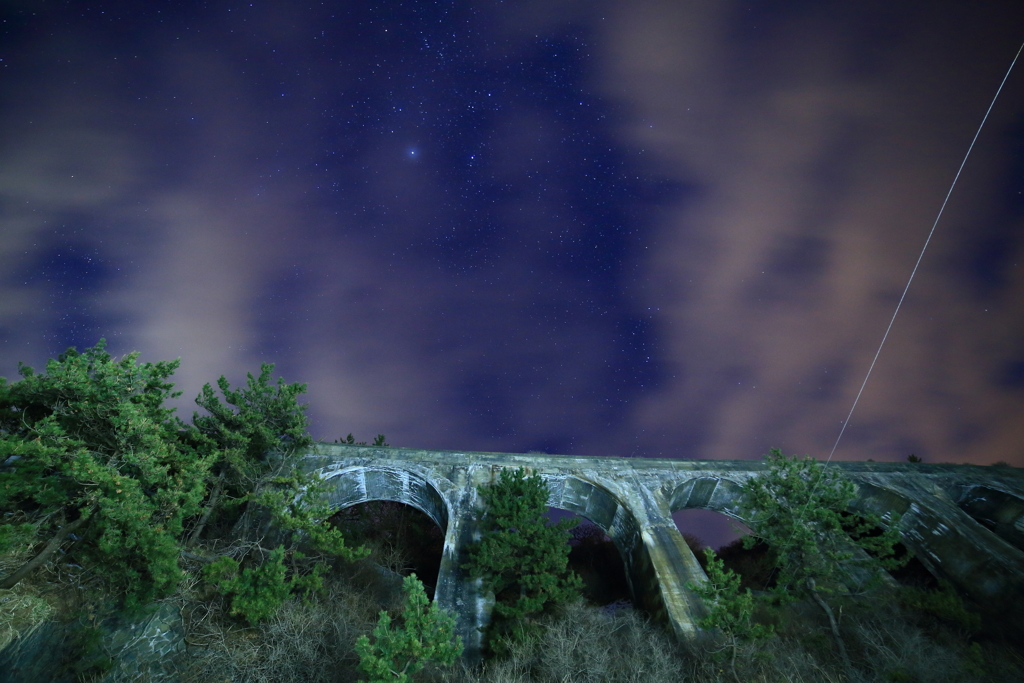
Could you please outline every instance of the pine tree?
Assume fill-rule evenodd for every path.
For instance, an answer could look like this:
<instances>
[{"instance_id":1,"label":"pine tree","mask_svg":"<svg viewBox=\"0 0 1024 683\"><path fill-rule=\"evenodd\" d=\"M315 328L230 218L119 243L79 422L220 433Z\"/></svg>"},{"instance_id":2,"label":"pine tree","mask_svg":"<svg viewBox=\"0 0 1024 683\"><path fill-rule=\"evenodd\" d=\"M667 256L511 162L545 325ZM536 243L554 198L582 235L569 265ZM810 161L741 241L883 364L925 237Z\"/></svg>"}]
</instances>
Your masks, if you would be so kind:
<instances>
[{"instance_id":1,"label":"pine tree","mask_svg":"<svg viewBox=\"0 0 1024 683\"><path fill-rule=\"evenodd\" d=\"M463 651L461 637L453 635L455 621L453 616L442 611L435 602L429 603L423 585L413 573L402 581L406 599L402 627L392 627L392 620L385 610L379 613L379 621L373 632L374 640L372 644L365 634L356 640L355 651L361 657L360 668L370 676L370 683L406 683L412 675L422 670L426 662L431 661L450 666Z\"/></svg>"},{"instance_id":2,"label":"pine tree","mask_svg":"<svg viewBox=\"0 0 1024 683\"><path fill-rule=\"evenodd\" d=\"M739 511L753 532L743 540L748 549L760 540L768 544L778 567L777 594L784 599L811 598L826 615L841 658L849 668L849 661L834 613L826 598L835 592L857 565L867 565L871 571L896 568L908 559L895 559L893 547L898 541L898 518L888 519L888 527L879 535L871 534L882 523L877 517L850 512L849 507L857 492L854 485L839 469L824 467L813 459L788 458L777 448L764 457L769 467L766 472L750 479L744 486ZM873 554L855 555L850 549L855 543Z\"/></svg>"},{"instance_id":3,"label":"pine tree","mask_svg":"<svg viewBox=\"0 0 1024 683\"><path fill-rule=\"evenodd\" d=\"M0 377L0 492L0 509L26 521L2 535L25 539L29 529L42 545L28 562L0 581L0 588L9 588L46 563L69 537L82 539L75 544L76 561L103 571L97 572L133 602L142 602L171 592L179 580L178 553L184 520L196 514L205 492L204 482L213 457L208 450L180 438L186 426L162 405L167 398L177 396L168 380L180 361L137 364L138 352L115 361L105 351L104 339L80 354L73 347L47 364L45 374L37 374L28 366L18 366L22 379L9 385Z\"/></svg>"},{"instance_id":4,"label":"pine tree","mask_svg":"<svg viewBox=\"0 0 1024 683\"><path fill-rule=\"evenodd\" d=\"M583 583L576 574L567 569L569 531L579 520L564 520L552 526L546 524L544 514L547 509L547 486L539 475L526 476L522 469L501 471L498 481L479 489L485 508L480 524L482 538L469 548L470 561L463 566L475 578L482 578L484 587L495 594L494 617L488 637L488 645L495 653L503 650L502 637L519 638L533 631L528 617L541 613L544 609L570 600L579 595Z\"/></svg>"},{"instance_id":5,"label":"pine tree","mask_svg":"<svg viewBox=\"0 0 1024 683\"><path fill-rule=\"evenodd\" d=\"M270 616L293 593L319 590L329 556L339 556L349 562L367 555L368 549L348 547L340 530L323 523L332 513L324 499L325 483L302 468L301 460L312 441L306 430L305 405L298 404L297 397L305 391L305 384L270 383L274 365L262 364L259 378L249 374L246 387L234 391L224 376L217 381L225 402L221 401L208 383L195 402L209 414L193 414L194 431L188 435L196 442L210 443L218 456L209 473L210 494L205 509L190 536L189 545L199 542L209 518L219 516L234 522L218 557L189 556L210 563L203 574L231 598L232 612L254 624ZM278 540L270 549L261 546L267 537Z\"/></svg>"},{"instance_id":6,"label":"pine tree","mask_svg":"<svg viewBox=\"0 0 1024 683\"><path fill-rule=\"evenodd\" d=\"M138 352L114 362L103 341L79 354L73 347L48 364L44 375L20 365L21 381L10 384L0 377L0 512L8 513L0 525L0 553L17 546L35 545L31 559L0 580L0 588L10 588L45 564L72 538L75 560L107 580L113 590L137 605L172 592L181 577L180 556L208 564L206 576L232 598L232 610L253 622L268 617L289 595L319 589L329 555L354 560L368 551L348 547L340 531L322 522L331 514L323 498L326 483L301 468L301 458L312 441L306 431L305 407L296 402L305 385L269 384L273 366L264 364L258 379L249 374L247 386L234 392L223 377L218 381L226 406L207 384L196 401L209 414L193 416L193 425L184 424L163 403L179 395L168 380L180 361L137 364ZM202 540L212 518L219 522L217 555L198 555L187 550ZM261 545L271 526L286 541L268 549Z\"/></svg>"},{"instance_id":7,"label":"pine tree","mask_svg":"<svg viewBox=\"0 0 1024 683\"><path fill-rule=\"evenodd\" d=\"M698 625L705 629L716 629L722 633L731 652L730 663L734 678L740 682L735 666L736 657L739 647L742 643L765 638L772 634L773 629L753 622L754 597L749 588L744 591L740 590L741 579L736 573L725 568L723 560L717 556L713 549L705 548L707 582L700 584L687 583L687 588L693 591L706 602L709 608L708 614L698 621Z\"/></svg>"}]
</instances>

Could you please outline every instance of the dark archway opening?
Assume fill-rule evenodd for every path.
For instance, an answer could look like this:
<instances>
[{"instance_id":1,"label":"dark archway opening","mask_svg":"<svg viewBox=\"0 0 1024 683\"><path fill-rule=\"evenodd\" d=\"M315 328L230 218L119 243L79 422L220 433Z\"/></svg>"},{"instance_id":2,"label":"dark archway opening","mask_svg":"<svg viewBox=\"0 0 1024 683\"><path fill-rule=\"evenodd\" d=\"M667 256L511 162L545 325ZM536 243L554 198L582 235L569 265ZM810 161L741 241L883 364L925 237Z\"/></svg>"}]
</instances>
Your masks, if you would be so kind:
<instances>
[{"instance_id":1,"label":"dark archway opening","mask_svg":"<svg viewBox=\"0 0 1024 683\"><path fill-rule=\"evenodd\" d=\"M710 509L688 508L673 512L672 517L678 529L692 549L695 545L700 548L709 547L717 550L724 547L749 534L749 530L737 520L724 514Z\"/></svg>"},{"instance_id":2,"label":"dark archway opening","mask_svg":"<svg viewBox=\"0 0 1024 683\"><path fill-rule=\"evenodd\" d=\"M904 565L888 572L900 585L927 590L937 590L940 586L940 582L932 572L928 570L922 562L912 554ZM901 543L894 547L897 557L905 557L910 551Z\"/></svg>"},{"instance_id":3,"label":"dark archway opening","mask_svg":"<svg viewBox=\"0 0 1024 683\"><path fill-rule=\"evenodd\" d=\"M612 608L620 606L634 605L623 561L618 549L603 529L585 517L559 508L549 508L548 517L554 521L567 518L579 520L577 526L570 531L569 545L568 568L580 576L584 584L582 592L584 598L590 605Z\"/></svg>"},{"instance_id":4,"label":"dark archway opening","mask_svg":"<svg viewBox=\"0 0 1024 683\"><path fill-rule=\"evenodd\" d=\"M978 523L1020 550L1024 550L1024 525L1021 521L1024 517L1024 499L987 486L971 486L961 492L956 502L961 509Z\"/></svg>"},{"instance_id":5,"label":"dark archway opening","mask_svg":"<svg viewBox=\"0 0 1024 683\"><path fill-rule=\"evenodd\" d=\"M769 547L760 541L748 549L744 544L744 539L751 531L737 519L711 509L689 508L674 512L672 516L677 528L702 567L706 569L707 560L704 548L712 548L722 560L726 568L741 576L741 589L749 588L754 591L768 590L775 585L775 569Z\"/></svg>"},{"instance_id":6,"label":"dark archway opening","mask_svg":"<svg viewBox=\"0 0 1024 683\"><path fill-rule=\"evenodd\" d=\"M414 573L423 583L428 596L433 599L444 547L444 531L426 514L414 507L397 501L376 500L353 505L340 510L330 517L328 522L342 531L348 544L354 546L366 546L372 553L367 559L387 571L404 577Z\"/></svg>"},{"instance_id":7,"label":"dark archway opening","mask_svg":"<svg viewBox=\"0 0 1024 683\"><path fill-rule=\"evenodd\" d=\"M580 576L584 583L583 596L592 604L601 606L633 604L623 562L616 546L602 529L585 519L572 532L570 543L571 548L567 565Z\"/></svg>"}]
</instances>

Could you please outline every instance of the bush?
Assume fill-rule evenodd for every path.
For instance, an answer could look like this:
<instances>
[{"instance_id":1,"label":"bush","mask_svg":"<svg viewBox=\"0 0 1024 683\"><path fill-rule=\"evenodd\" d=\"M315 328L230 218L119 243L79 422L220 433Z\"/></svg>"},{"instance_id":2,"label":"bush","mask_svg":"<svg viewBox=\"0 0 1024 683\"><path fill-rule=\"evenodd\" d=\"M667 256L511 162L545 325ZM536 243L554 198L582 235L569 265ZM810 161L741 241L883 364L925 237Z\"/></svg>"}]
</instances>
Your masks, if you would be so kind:
<instances>
[{"instance_id":1,"label":"bush","mask_svg":"<svg viewBox=\"0 0 1024 683\"><path fill-rule=\"evenodd\" d=\"M254 625L273 615L277 610L293 593L304 592L306 597L311 593L322 588L322 575L328 566L324 564L317 564L311 574L303 575L292 573L290 577L284 563L284 548L280 546L270 552L268 560L256 566L246 568L239 573L239 564L231 557L221 557L207 567L204 573L207 579L213 582L231 601L231 614L241 616ZM295 550L294 555L302 560L302 554Z\"/></svg>"},{"instance_id":2,"label":"bush","mask_svg":"<svg viewBox=\"0 0 1024 683\"><path fill-rule=\"evenodd\" d=\"M981 627L981 616L967 608L963 600L949 582L942 580L938 590L926 590L915 588L904 588L901 595L902 603L908 607L920 610L953 624L968 635L978 631Z\"/></svg>"},{"instance_id":3,"label":"bush","mask_svg":"<svg viewBox=\"0 0 1024 683\"><path fill-rule=\"evenodd\" d=\"M704 600L709 610L709 614L698 622L702 629L714 629L721 633L727 641L725 646L730 652L730 669L739 683L739 677L736 671L736 658L740 644L769 637L773 630L770 626L753 623L754 605L754 598L749 588L744 591L740 590L740 576L725 568L723 562L711 548L705 548L705 568L708 578L707 582L697 585L691 583L686 586Z\"/></svg>"},{"instance_id":4,"label":"bush","mask_svg":"<svg viewBox=\"0 0 1024 683\"><path fill-rule=\"evenodd\" d=\"M429 603L422 584L413 574L403 580L403 587L406 597L402 628L391 628L391 619L385 610L380 612L378 624L373 632L374 643L365 635L360 636L355 645L355 650L361 656L360 669L370 675L370 683L406 683L410 676L422 670L427 662L435 662L444 665L451 665L462 653L463 647L460 636L453 636L455 618L441 611L436 603Z\"/></svg>"}]
</instances>

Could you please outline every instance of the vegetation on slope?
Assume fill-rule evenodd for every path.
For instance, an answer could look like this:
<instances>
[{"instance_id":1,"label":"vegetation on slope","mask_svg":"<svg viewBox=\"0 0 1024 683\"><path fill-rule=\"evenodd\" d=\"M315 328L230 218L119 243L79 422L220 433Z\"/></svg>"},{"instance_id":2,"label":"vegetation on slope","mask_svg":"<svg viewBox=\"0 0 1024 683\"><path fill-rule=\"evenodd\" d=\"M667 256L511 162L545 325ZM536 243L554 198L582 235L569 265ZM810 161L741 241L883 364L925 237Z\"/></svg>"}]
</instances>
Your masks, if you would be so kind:
<instances>
[{"instance_id":1,"label":"vegetation on slope","mask_svg":"<svg viewBox=\"0 0 1024 683\"><path fill-rule=\"evenodd\" d=\"M433 682L708 681L1002 681L1024 679L1020 652L952 588L908 567L895 573L906 585L866 587L855 581L857 563L889 562L895 538L878 520L854 517L846 510L851 488L814 464L770 454L768 474L749 483L746 505L755 540L701 556L711 584L694 587L708 600L708 638L686 650L632 607L603 608L578 597L607 594L590 573L586 587L566 566L570 552L601 565L618 553L604 535L581 531L569 542L568 525L546 526L546 493L541 478L510 470L480 492L486 512L484 534L469 566L498 596L488 658L477 669L451 664L459 648L448 617L427 606L428 583L436 574L443 537L428 517L397 503L374 502L329 517L326 508L296 504L300 493L314 501L321 483L297 467L297 456L310 442L299 397L305 386L272 382L269 364L237 390L223 378L195 399L204 412L185 424L164 407L178 361L138 364L136 353L115 362L101 344L80 353L71 348L38 374L23 366L20 382L0 385L0 648L46 618L74 622L64 655L69 680L118 680L120 662L102 647L99 625L107 615L161 600L179 606L189 651L177 665L182 683L205 681L353 681L368 674L374 683L410 677Z\"/></svg>"}]
</instances>

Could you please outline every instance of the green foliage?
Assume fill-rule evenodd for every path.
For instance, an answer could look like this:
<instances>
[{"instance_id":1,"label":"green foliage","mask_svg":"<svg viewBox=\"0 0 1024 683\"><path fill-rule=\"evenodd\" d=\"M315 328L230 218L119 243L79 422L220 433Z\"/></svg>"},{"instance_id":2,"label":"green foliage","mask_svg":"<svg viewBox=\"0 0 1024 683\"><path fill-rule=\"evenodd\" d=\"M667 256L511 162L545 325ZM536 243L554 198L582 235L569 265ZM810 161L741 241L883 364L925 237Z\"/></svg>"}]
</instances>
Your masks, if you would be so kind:
<instances>
[{"instance_id":1,"label":"green foliage","mask_svg":"<svg viewBox=\"0 0 1024 683\"><path fill-rule=\"evenodd\" d=\"M705 567L708 581L701 584L688 583L687 587L703 599L709 608L709 613L698 621L698 625L705 629L716 629L724 635L727 641L727 646L731 652L731 666L734 677L739 680L735 666L736 654L741 643L767 638L773 634L773 628L752 622L754 607L754 597L749 588L741 592L740 588L741 580L738 574L725 568L723 560L717 556L713 549L707 547L704 552L706 560Z\"/></svg>"},{"instance_id":2,"label":"green foliage","mask_svg":"<svg viewBox=\"0 0 1024 683\"><path fill-rule=\"evenodd\" d=\"M370 552L366 547L353 548L348 545L342 531L324 522L333 511L324 496L329 486L316 476L299 471L297 467L289 475L275 478L276 489L266 488L251 497L252 501L269 511L272 521L281 531L297 532L293 542L305 542L323 554L341 557L346 561L351 562L367 556Z\"/></svg>"},{"instance_id":3,"label":"green foliage","mask_svg":"<svg viewBox=\"0 0 1024 683\"><path fill-rule=\"evenodd\" d=\"M219 456L210 473L217 472L216 484L224 488L217 505L229 511L240 509L230 542L252 545L254 535L264 535L270 525L287 536L288 547L280 543L270 552L258 545L258 552L247 552L240 572L238 562L225 556L206 569L206 576L231 598L232 612L254 624L271 616L293 593L319 590L328 567L323 556L338 556L349 562L368 555L367 548L350 548L340 530L323 522L332 513L323 496L328 486L320 477L302 470L301 459L312 440L306 432L307 419L297 397L306 390L303 384L270 383L273 364L262 364L259 378L250 374L245 388L233 391L224 376L217 380L224 403L207 384L195 402L208 412L208 416L193 415L197 441L208 440L215 444ZM320 555L308 558L298 547L310 547ZM291 561L284 563L286 553Z\"/></svg>"},{"instance_id":4,"label":"green foliage","mask_svg":"<svg viewBox=\"0 0 1024 683\"><path fill-rule=\"evenodd\" d=\"M205 384L195 402L208 412L208 417L193 413L193 423L199 431L216 442L219 450L225 451L225 464L234 469L234 476L256 481L274 459L312 444L312 438L305 432L308 422L304 414L305 406L297 403L297 396L305 391L306 384L287 384L279 377L275 387L269 382L274 365L263 363L258 379L249 372L245 389L232 390L227 379L223 375L216 381L227 405L222 404L209 384Z\"/></svg>"},{"instance_id":5,"label":"green foliage","mask_svg":"<svg viewBox=\"0 0 1024 683\"><path fill-rule=\"evenodd\" d=\"M306 406L298 403L297 398L307 387L303 384L286 384L279 377L276 386L270 384L273 364L262 364L259 378L249 374L246 388L233 391L223 375L217 382L225 401L222 403L208 383L196 401L210 415L192 415L198 440L208 440L214 443L219 457L210 472L223 474L224 495L218 504L226 509L244 508L235 530L244 540L263 514L282 530L298 532L319 550L352 561L366 555L365 551L348 547L339 531L320 521L329 517L330 509L320 498L327 486L316 475L302 471L301 458L313 441L306 431L308 421L304 413Z\"/></svg>"},{"instance_id":6,"label":"green foliage","mask_svg":"<svg viewBox=\"0 0 1024 683\"><path fill-rule=\"evenodd\" d=\"M915 679L912 676L901 669L896 669L886 673L886 680L892 683L913 683Z\"/></svg>"},{"instance_id":7,"label":"green foliage","mask_svg":"<svg viewBox=\"0 0 1024 683\"><path fill-rule=\"evenodd\" d=\"M687 587L703 599L709 607L709 614L697 622L701 627L707 629L718 629L731 639L738 641L747 641L769 637L773 631L771 627L753 623L754 597L749 588L741 592L740 587L741 579L736 573L725 568L723 560L718 557L713 549L705 548L707 583L698 584L688 583Z\"/></svg>"},{"instance_id":8,"label":"green foliage","mask_svg":"<svg viewBox=\"0 0 1024 683\"><path fill-rule=\"evenodd\" d=\"M61 670L74 676L78 681L101 680L113 668L114 660L103 647L103 631L99 625L90 623L82 624L74 625L64 644Z\"/></svg>"},{"instance_id":9,"label":"green foliage","mask_svg":"<svg viewBox=\"0 0 1024 683\"><path fill-rule=\"evenodd\" d=\"M353 560L366 555L367 550L349 548L339 530L321 522L331 513L322 497L326 483L300 468L301 456L311 443L304 408L296 402L306 385L270 382L273 365L263 364L259 378L249 374L246 386L234 391L223 376L217 382L223 401L207 383L196 401L208 414L193 414L192 426L181 422L163 402L178 395L169 380L179 361L137 364L137 352L114 362L101 342L80 354L73 348L48 363L45 375L21 366L22 380L10 386L0 377L0 463L0 509L8 523L0 525L0 552L42 539L46 549L2 581L11 586L44 562L73 527L76 534L75 560L108 579L117 592L127 594L129 605L142 604L172 591L182 575L179 566L185 522L196 519L190 543L198 539L209 517L219 518L222 536L226 522L235 522L224 553L238 557L246 567L230 567L228 558L215 563L222 588L230 594L234 611L253 622L266 618L290 593L317 589L326 568L322 554ZM259 545L273 523L281 533L291 535L290 545L271 552ZM306 558L296 546L311 546L321 556ZM286 567L282 553L291 558Z\"/></svg>"},{"instance_id":10,"label":"green foliage","mask_svg":"<svg viewBox=\"0 0 1024 683\"><path fill-rule=\"evenodd\" d=\"M267 560L239 572L239 563L232 558L223 555L204 569L205 578L218 586L220 591L231 598L231 614L245 618L253 626L274 615L284 602L297 592L306 592L307 598L310 593L320 590L322 586L322 576L327 567L323 564L316 565L312 573L303 575L288 571L284 563L285 550L281 545L270 552Z\"/></svg>"},{"instance_id":11,"label":"green foliage","mask_svg":"<svg viewBox=\"0 0 1024 683\"><path fill-rule=\"evenodd\" d=\"M69 520L88 518L77 532L76 560L94 567L132 601L143 602L173 590L180 577L177 540L186 519L197 512L205 492L204 481L212 460L208 450L180 438L185 425L162 406L166 398L178 396L169 380L179 361L137 364L137 352L115 361L106 353L103 340L81 354L72 348L47 363L45 375L23 365L18 369L23 379L10 385L0 377L0 461L10 464L0 472L0 510L19 513L35 524L42 540L48 540ZM4 541L9 544L24 531L4 528Z\"/></svg>"},{"instance_id":12,"label":"green foliage","mask_svg":"<svg viewBox=\"0 0 1024 683\"><path fill-rule=\"evenodd\" d=\"M34 538L36 529L35 525L28 523L17 524L12 523L0 525L0 555L22 547L31 542Z\"/></svg>"},{"instance_id":13,"label":"green foliage","mask_svg":"<svg viewBox=\"0 0 1024 683\"><path fill-rule=\"evenodd\" d=\"M339 443L343 445L354 445L363 446L367 445L367 442L356 442L352 433L349 433L344 439L336 440L335 443ZM384 434L377 434L372 445L376 447L387 447L390 445L385 442L386 438Z\"/></svg>"},{"instance_id":14,"label":"green foliage","mask_svg":"<svg viewBox=\"0 0 1024 683\"><path fill-rule=\"evenodd\" d=\"M303 384L286 384L279 378L276 386L269 384L274 365L263 363L259 377L248 374L246 387L233 391L227 379L221 375L217 383L224 399L223 403L209 384L205 384L195 403L207 411L208 415L193 413L191 437L198 442L211 444L219 456L211 469L211 477L220 476L224 494L220 501L221 507L248 509L247 504L270 490L301 487L301 477L295 477L296 455L313 443L306 431L305 405L298 405L297 396L306 390ZM254 511L250 510L246 521L250 521Z\"/></svg>"},{"instance_id":15,"label":"green foliage","mask_svg":"<svg viewBox=\"0 0 1024 683\"><path fill-rule=\"evenodd\" d=\"M981 678L986 672L988 662L980 643L976 642L972 642L968 647L964 670L971 678L976 680Z\"/></svg>"},{"instance_id":16,"label":"green foliage","mask_svg":"<svg viewBox=\"0 0 1024 683\"><path fill-rule=\"evenodd\" d=\"M748 549L759 540L769 544L779 570L777 589L783 596L808 597L812 591L830 593L860 564L891 569L900 566L908 558L896 559L893 548L898 541L898 518L891 519L882 534L872 535L882 523L877 517L850 512L848 508L855 495L855 486L836 468L826 468L813 459L786 458L777 448L765 457L769 470L745 483L740 504L740 513L751 527L752 533L743 540ZM858 557L850 550L852 542L869 551L868 557Z\"/></svg>"},{"instance_id":17,"label":"green foliage","mask_svg":"<svg viewBox=\"0 0 1024 683\"><path fill-rule=\"evenodd\" d=\"M910 558L895 558L894 547L898 540L898 518L891 518L887 529L877 533L881 520L874 516L850 512L849 506L855 495L855 486L836 468L826 468L813 459L786 458L779 449L773 449L765 458L768 465L767 471L744 484L739 510L753 532L743 540L748 549L760 539L770 547L779 570L775 591L780 599L808 598L813 600L827 616L833 637L844 665L849 669L850 661L834 613L826 598L841 586L846 585L858 569L865 569L877 581L879 567L891 570ZM867 552L857 554L850 550L857 544Z\"/></svg>"},{"instance_id":18,"label":"green foliage","mask_svg":"<svg viewBox=\"0 0 1024 683\"><path fill-rule=\"evenodd\" d=\"M403 588L406 598L402 627L392 628L390 616L384 611L379 612L379 621L373 632L374 642L364 635L359 637L354 647L361 659L359 668L370 676L370 683L406 683L412 675L422 670L426 662L431 661L450 666L462 652L463 646L460 637L454 635L454 617L440 610L436 602L430 604L421 581L413 574L404 579Z\"/></svg>"},{"instance_id":19,"label":"green foliage","mask_svg":"<svg viewBox=\"0 0 1024 683\"><path fill-rule=\"evenodd\" d=\"M551 606L577 598L583 583L576 574L567 569L569 529L576 525L577 520L565 520L548 527L544 515L547 509L547 486L539 475L525 476L523 469L502 471L497 481L478 490L486 508L480 521L481 539L469 548L469 561L463 567L475 578L482 578L485 589L493 591L496 599L494 611L498 618L493 622L489 640L492 649L499 641L497 635L504 630L516 631L516 623ZM529 630L528 626L520 624L518 631Z\"/></svg>"}]
</instances>

